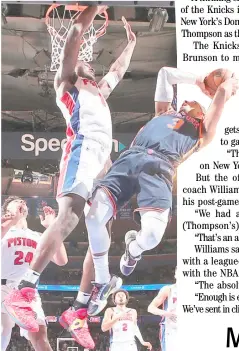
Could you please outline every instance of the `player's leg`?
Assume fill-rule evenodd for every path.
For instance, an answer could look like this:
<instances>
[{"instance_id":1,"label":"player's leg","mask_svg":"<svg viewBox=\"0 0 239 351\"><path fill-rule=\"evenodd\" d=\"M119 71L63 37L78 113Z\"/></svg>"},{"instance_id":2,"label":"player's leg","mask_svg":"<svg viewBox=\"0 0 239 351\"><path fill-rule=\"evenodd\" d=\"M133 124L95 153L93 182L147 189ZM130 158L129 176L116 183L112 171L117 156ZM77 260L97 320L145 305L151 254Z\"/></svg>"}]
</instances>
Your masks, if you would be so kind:
<instances>
[{"instance_id":1,"label":"player's leg","mask_svg":"<svg viewBox=\"0 0 239 351\"><path fill-rule=\"evenodd\" d=\"M91 253L89 249L88 249L83 265L83 271L82 280L80 284L80 290L74 303L72 307L63 312L61 316L59 321L62 326L69 331L72 337L82 346L88 349L92 349L96 346L90 334L87 322L87 310L88 304L91 294L92 286L92 282L94 279L94 267Z\"/></svg>"},{"instance_id":2,"label":"player's leg","mask_svg":"<svg viewBox=\"0 0 239 351\"><path fill-rule=\"evenodd\" d=\"M36 319L39 326L39 328L38 332L30 332L21 328L20 329L20 334L21 336L26 338L32 345L35 351L40 351L44 350L48 351L52 351L52 349L49 342L47 334L47 327L45 315L42 306L40 295L37 293L33 302L32 303L34 306L34 311L36 311L37 318Z\"/></svg>"},{"instance_id":3,"label":"player's leg","mask_svg":"<svg viewBox=\"0 0 239 351\"><path fill-rule=\"evenodd\" d=\"M83 265L82 275L80 285L80 289L78 293L77 297L74 303L74 308L77 309L82 308L86 308L88 307L88 303L91 295L92 289L93 288L92 283L95 279L95 273L93 261L91 252L89 248L88 247L87 253L84 260ZM96 181L103 178L107 173L112 165L112 162L110 158L108 158L105 164L103 169L101 171L97 176L97 180ZM107 229L110 236L111 238L111 230L113 219L112 219L108 222ZM90 206L87 202L84 209L85 218L90 210Z\"/></svg>"},{"instance_id":4,"label":"player's leg","mask_svg":"<svg viewBox=\"0 0 239 351\"><path fill-rule=\"evenodd\" d=\"M151 175L144 173L140 175L140 192L137 199L139 208L136 210L140 212L141 222L141 230L138 232L134 231L130 231L125 235L126 249L124 254L121 258L120 266L122 274L126 275L126 276L131 274L135 268L137 263L141 258L142 253L156 247L160 242L163 236L167 226L170 214L170 210L172 205L172 196L171 189L167 182L158 175Z\"/></svg>"},{"instance_id":5,"label":"player's leg","mask_svg":"<svg viewBox=\"0 0 239 351\"><path fill-rule=\"evenodd\" d=\"M89 248L88 247L87 253L84 260L83 265L82 275L80 285L80 289L78 292L78 294L74 303L74 308L78 309L79 308L86 308L88 307L88 303L91 295L92 289L92 282L94 282L95 278L95 273L93 260L91 252ZM111 238L111 230L113 219L112 219L108 222L107 227L108 233Z\"/></svg>"},{"instance_id":6,"label":"player's leg","mask_svg":"<svg viewBox=\"0 0 239 351\"><path fill-rule=\"evenodd\" d=\"M105 306L108 296L116 290L122 284L122 280L116 277L110 275L109 269L108 254L110 244L110 240L106 226L107 222L115 215L115 211L132 197L135 189L135 177L129 177L129 174L134 174L131 171L131 164L128 159L128 153L125 153L113 164L110 170L104 178L99 184L100 188L95 193L90 210L86 217L86 223L95 271L95 283L88 309L88 315L97 315Z\"/></svg>"},{"instance_id":7,"label":"player's leg","mask_svg":"<svg viewBox=\"0 0 239 351\"><path fill-rule=\"evenodd\" d=\"M39 327L39 331L36 333L34 333L28 332L28 339L31 343L35 351L52 351L52 349L49 342L47 334L47 329L46 325L40 325Z\"/></svg>"},{"instance_id":8,"label":"player's leg","mask_svg":"<svg viewBox=\"0 0 239 351\"><path fill-rule=\"evenodd\" d=\"M80 284L80 289L74 302L73 307L64 312L63 313L60 319L60 321L64 328L66 328L71 331L72 337L81 345L89 349L94 348L94 342L90 334L87 322L87 313L88 305L93 287L92 284L95 278L95 274L93 261L92 256L90 249L88 249L85 259L83 263L83 267L82 278ZM78 329L71 329L71 326L75 319L79 319L79 315L81 316L82 324ZM111 225L112 221L109 221L107 228L111 236Z\"/></svg>"},{"instance_id":9,"label":"player's leg","mask_svg":"<svg viewBox=\"0 0 239 351\"><path fill-rule=\"evenodd\" d=\"M13 328L15 324L7 313L6 312L3 303L6 297L9 293L11 290L11 288L9 286L5 285L1 285L1 301L2 305L1 316L1 350L4 351L6 350L11 338L12 328Z\"/></svg>"},{"instance_id":10,"label":"player's leg","mask_svg":"<svg viewBox=\"0 0 239 351\"><path fill-rule=\"evenodd\" d=\"M13 328L15 323L13 322L9 316L5 313L1 313L1 350L4 351L6 350L9 344L11 337L12 332L12 328Z\"/></svg>"},{"instance_id":11,"label":"player's leg","mask_svg":"<svg viewBox=\"0 0 239 351\"><path fill-rule=\"evenodd\" d=\"M115 276L111 276L109 270L108 253L110 246L110 242L111 242L109 234L107 230L107 224L114 214L114 207L110 198L103 189L97 189L89 212L86 218L86 223L89 239L90 248L93 260L95 272L95 282L88 308L88 315L97 315L106 305L108 296L121 286L122 280Z\"/></svg>"}]
</instances>

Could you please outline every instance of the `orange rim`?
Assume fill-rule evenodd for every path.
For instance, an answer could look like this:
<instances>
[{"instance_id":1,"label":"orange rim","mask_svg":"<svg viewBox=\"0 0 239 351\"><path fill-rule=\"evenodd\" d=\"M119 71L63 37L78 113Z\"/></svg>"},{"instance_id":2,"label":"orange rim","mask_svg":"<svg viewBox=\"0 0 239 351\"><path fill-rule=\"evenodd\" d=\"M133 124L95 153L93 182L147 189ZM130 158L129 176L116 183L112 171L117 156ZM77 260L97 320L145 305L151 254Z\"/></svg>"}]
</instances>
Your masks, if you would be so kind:
<instances>
[{"instance_id":1,"label":"orange rim","mask_svg":"<svg viewBox=\"0 0 239 351\"><path fill-rule=\"evenodd\" d=\"M108 15L107 11L104 11L104 15L105 23L97 30L96 31L96 37L98 38L102 36L106 33L106 29L108 25ZM77 4L75 5L65 5L65 6L65 10L79 12L79 11L83 12L88 6L82 6ZM51 24L49 22L50 17L50 13L55 9L60 6L64 6L64 5L58 4L52 4L48 9L45 18L45 22L47 26Z\"/></svg>"}]
</instances>

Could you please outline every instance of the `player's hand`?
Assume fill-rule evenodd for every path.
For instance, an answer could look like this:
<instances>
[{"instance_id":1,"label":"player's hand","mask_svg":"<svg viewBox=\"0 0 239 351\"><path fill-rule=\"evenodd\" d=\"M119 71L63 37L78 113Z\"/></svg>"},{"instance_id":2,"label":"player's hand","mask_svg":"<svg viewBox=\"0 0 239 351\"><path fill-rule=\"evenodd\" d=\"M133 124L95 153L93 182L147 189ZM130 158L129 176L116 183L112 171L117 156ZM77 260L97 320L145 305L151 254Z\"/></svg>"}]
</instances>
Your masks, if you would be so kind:
<instances>
[{"instance_id":1,"label":"player's hand","mask_svg":"<svg viewBox=\"0 0 239 351\"><path fill-rule=\"evenodd\" d=\"M99 6L97 6L97 14L100 15L104 13L106 11L108 11L106 10L110 7L101 5Z\"/></svg>"},{"instance_id":2,"label":"player's hand","mask_svg":"<svg viewBox=\"0 0 239 351\"><path fill-rule=\"evenodd\" d=\"M5 222L10 220L10 221L14 220L14 215L10 213L7 213L1 217L1 224L5 223Z\"/></svg>"},{"instance_id":3,"label":"player's hand","mask_svg":"<svg viewBox=\"0 0 239 351\"><path fill-rule=\"evenodd\" d=\"M129 42L136 42L136 36L134 32L132 30L130 25L126 20L124 16L123 15L122 20L124 25L124 29L125 28L128 41Z\"/></svg>"},{"instance_id":4,"label":"player's hand","mask_svg":"<svg viewBox=\"0 0 239 351\"><path fill-rule=\"evenodd\" d=\"M128 311L124 311L120 312L120 313L116 315L116 319L117 321L121 319L126 318L128 313L126 312Z\"/></svg>"},{"instance_id":5,"label":"player's hand","mask_svg":"<svg viewBox=\"0 0 239 351\"><path fill-rule=\"evenodd\" d=\"M142 345L146 347L147 347L148 350L152 350L152 346L150 342L143 342Z\"/></svg>"},{"instance_id":6,"label":"player's hand","mask_svg":"<svg viewBox=\"0 0 239 351\"><path fill-rule=\"evenodd\" d=\"M239 89L239 78L238 80L234 73L233 76L233 77L229 79L228 79L219 86L224 89L226 94L226 100L229 100L232 96L236 94L238 89Z\"/></svg>"},{"instance_id":7,"label":"player's hand","mask_svg":"<svg viewBox=\"0 0 239 351\"><path fill-rule=\"evenodd\" d=\"M42 226L46 227L47 229L54 220L56 216L56 215L55 211L49 206L44 206L43 208L44 216L40 215L39 215Z\"/></svg>"},{"instance_id":8,"label":"player's hand","mask_svg":"<svg viewBox=\"0 0 239 351\"><path fill-rule=\"evenodd\" d=\"M172 322L176 323L177 321L177 316L175 312L167 311L165 313L165 317L166 317L172 321Z\"/></svg>"},{"instance_id":9,"label":"player's hand","mask_svg":"<svg viewBox=\"0 0 239 351\"><path fill-rule=\"evenodd\" d=\"M199 87L202 92L210 98L212 98L213 97L209 90L207 90L207 89L204 82L205 76L199 76L196 81L196 85Z\"/></svg>"}]
</instances>

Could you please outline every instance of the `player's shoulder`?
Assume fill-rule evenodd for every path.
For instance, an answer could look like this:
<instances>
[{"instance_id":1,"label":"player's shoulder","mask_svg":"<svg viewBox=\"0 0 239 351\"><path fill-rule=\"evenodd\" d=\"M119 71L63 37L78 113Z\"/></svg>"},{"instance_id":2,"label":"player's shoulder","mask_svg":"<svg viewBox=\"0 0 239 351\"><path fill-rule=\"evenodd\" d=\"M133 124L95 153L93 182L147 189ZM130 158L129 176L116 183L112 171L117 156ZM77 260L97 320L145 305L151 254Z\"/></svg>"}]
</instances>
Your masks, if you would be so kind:
<instances>
[{"instance_id":1,"label":"player's shoulder","mask_svg":"<svg viewBox=\"0 0 239 351\"><path fill-rule=\"evenodd\" d=\"M39 238L40 238L41 234L40 232L34 231L28 228L27 231L28 234L34 237Z\"/></svg>"},{"instance_id":2,"label":"player's shoulder","mask_svg":"<svg viewBox=\"0 0 239 351\"><path fill-rule=\"evenodd\" d=\"M162 294L166 295L170 295L168 294L170 293L172 288L171 285L165 285L159 290L158 295L162 295Z\"/></svg>"},{"instance_id":3,"label":"player's shoulder","mask_svg":"<svg viewBox=\"0 0 239 351\"><path fill-rule=\"evenodd\" d=\"M138 312L137 314L137 310L132 308L131 310L131 308L128 310L131 314L132 315L137 318Z\"/></svg>"},{"instance_id":4,"label":"player's shoulder","mask_svg":"<svg viewBox=\"0 0 239 351\"><path fill-rule=\"evenodd\" d=\"M115 310L114 307L108 307L105 311L105 315L108 314L106 315L113 314Z\"/></svg>"}]
</instances>

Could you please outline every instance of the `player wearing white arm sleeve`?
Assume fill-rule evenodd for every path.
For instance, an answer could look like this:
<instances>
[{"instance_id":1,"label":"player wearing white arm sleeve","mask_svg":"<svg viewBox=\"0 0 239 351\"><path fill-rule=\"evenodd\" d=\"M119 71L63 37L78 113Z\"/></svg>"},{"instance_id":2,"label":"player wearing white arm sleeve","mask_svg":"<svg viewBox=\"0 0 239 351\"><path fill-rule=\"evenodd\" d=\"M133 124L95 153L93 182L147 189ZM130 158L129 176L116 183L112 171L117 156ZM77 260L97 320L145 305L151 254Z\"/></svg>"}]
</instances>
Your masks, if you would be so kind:
<instances>
[{"instance_id":1,"label":"player wearing white arm sleeve","mask_svg":"<svg viewBox=\"0 0 239 351\"><path fill-rule=\"evenodd\" d=\"M210 95L207 91L203 82L203 77L198 76L192 73L182 71L176 68L170 67L162 67L158 73L154 101L155 99L155 116L159 116L161 114L165 112L173 112L174 110L171 104L173 99L174 93L173 86L179 84L188 84L197 85L206 95Z\"/></svg>"},{"instance_id":2,"label":"player wearing white arm sleeve","mask_svg":"<svg viewBox=\"0 0 239 351\"><path fill-rule=\"evenodd\" d=\"M127 308L127 304L129 299L129 296L127 291L121 289L114 293L113 297L113 301L116 307L112 308L108 308L105 312L104 318L102 324L102 332L110 331L110 351L120 351L124 350L131 351L137 351L137 346L135 336L140 342L143 346L147 347L148 351L152 349L152 345L148 342L144 341L140 331L137 324L137 311L134 309Z\"/></svg>"},{"instance_id":3,"label":"player wearing white arm sleeve","mask_svg":"<svg viewBox=\"0 0 239 351\"><path fill-rule=\"evenodd\" d=\"M4 303L9 293L14 291L18 285L21 278L26 272L33 258L40 240L41 234L37 232L30 230L27 225L27 221L28 209L25 201L20 198L15 196L11 196L3 203L3 210L4 214L2 218L1 259L1 300L2 304L1 323L1 350L5 351L10 341L12 329L16 323L11 319L8 313L8 309L5 309ZM47 329L44 312L42 306L40 295L36 293L35 298L32 303L37 314L36 321L36 327L33 331L28 331L21 329L21 335L27 338L31 343L35 351L52 351L47 336ZM55 217L55 212L51 208L47 206L43 208L45 218L41 217L41 223L44 227L48 227ZM52 261L61 266L66 264L68 260L63 243L52 260ZM28 309L18 307L22 315L27 317Z\"/></svg>"}]
</instances>

